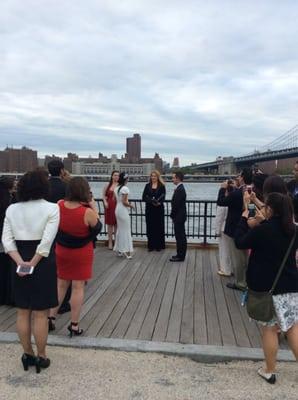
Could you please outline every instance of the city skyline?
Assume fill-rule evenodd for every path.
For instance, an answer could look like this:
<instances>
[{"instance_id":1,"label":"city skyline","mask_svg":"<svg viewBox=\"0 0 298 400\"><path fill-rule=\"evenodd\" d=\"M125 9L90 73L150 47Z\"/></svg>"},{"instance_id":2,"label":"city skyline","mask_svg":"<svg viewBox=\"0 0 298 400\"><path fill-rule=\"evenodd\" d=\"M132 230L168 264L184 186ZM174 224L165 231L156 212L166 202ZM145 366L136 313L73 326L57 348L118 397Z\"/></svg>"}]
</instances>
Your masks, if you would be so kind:
<instances>
[{"instance_id":1,"label":"city skyline","mask_svg":"<svg viewBox=\"0 0 298 400\"><path fill-rule=\"evenodd\" d=\"M62 155L70 151L86 156L95 154L95 148L105 154L123 154L125 137L135 132L142 133L143 157L151 157L157 150L168 163L179 155L181 166L213 160L218 156L237 156L248 153L270 142L297 124L298 60L296 48L298 4L290 1L265 0L261 3L254 0L248 3L229 0L208 2L189 0L183 3L176 1L152 2L127 0L122 2L86 0L83 5L69 1L55 2L48 9L42 2L13 0L4 4L1 9L0 55L0 136L2 148L6 146L38 148L41 155L52 154Z\"/></svg>"}]
</instances>

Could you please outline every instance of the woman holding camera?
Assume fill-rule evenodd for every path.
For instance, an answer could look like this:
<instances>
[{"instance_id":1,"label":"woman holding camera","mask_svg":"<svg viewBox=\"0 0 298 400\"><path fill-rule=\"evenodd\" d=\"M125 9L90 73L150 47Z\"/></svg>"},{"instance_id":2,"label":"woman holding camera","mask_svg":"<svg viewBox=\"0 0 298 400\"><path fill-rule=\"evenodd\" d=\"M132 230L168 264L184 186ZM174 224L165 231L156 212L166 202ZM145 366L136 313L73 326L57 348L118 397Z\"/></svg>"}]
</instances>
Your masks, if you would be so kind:
<instances>
[{"instance_id":1,"label":"woman holding camera","mask_svg":"<svg viewBox=\"0 0 298 400\"><path fill-rule=\"evenodd\" d=\"M21 360L25 370L34 365L38 374L42 368L46 368L51 364L46 355L46 347L48 332L48 325L47 320L49 309L58 305L57 296L56 271L52 244L57 233L59 222L59 207L45 200L49 194L49 183L44 173L39 171L27 172L19 181L17 189L18 203L10 205L7 209L3 227L2 242L5 250L15 263L17 273L14 285L14 292L15 304L18 309L17 316L17 330L24 352ZM37 357L34 353L31 341L31 333L32 331L37 349ZM30 321L33 316L33 325Z\"/></svg>"},{"instance_id":2,"label":"woman holding camera","mask_svg":"<svg viewBox=\"0 0 298 400\"><path fill-rule=\"evenodd\" d=\"M235 238L235 244L238 249L251 249L246 277L248 288L257 292L268 292L272 287L286 253L295 234L295 238L290 252L273 293L273 300L276 317L268 322L259 322L262 328L262 341L266 367L258 370L258 374L269 383L276 383L276 357L278 349L278 328L287 333L288 342L298 362L298 273L295 256L298 245L298 238L297 229L294 223L291 199L286 195L278 193L272 193L265 197L264 212L264 222L250 230L248 224L248 205L250 201L250 196L247 192L244 197L244 209L240 223L236 229Z\"/></svg>"}]
</instances>

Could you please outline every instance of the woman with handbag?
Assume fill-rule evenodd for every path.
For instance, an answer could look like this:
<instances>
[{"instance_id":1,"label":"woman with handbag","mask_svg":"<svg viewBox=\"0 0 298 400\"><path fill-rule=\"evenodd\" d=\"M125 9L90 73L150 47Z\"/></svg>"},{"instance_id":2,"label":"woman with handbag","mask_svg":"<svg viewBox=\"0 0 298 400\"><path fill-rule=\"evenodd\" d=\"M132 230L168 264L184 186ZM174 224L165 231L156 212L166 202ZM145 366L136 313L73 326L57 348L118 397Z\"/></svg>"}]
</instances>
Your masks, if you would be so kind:
<instances>
[{"instance_id":1,"label":"woman with handbag","mask_svg":"<svg viewBox=\"0 0 298 400\"><path fill-rule=\"evenodd\" d=\"M298 247L298 236L294 222L293 211L291 200L288 196L278 193L270 193L266 199L264 209L265 220L259 225L250 230L247 223L248 213L249 196L244 196L244 209L241 220L235 234L235 244L238 249L251 249L246 276L248 288L248 312L251 317L261 315L255 318L262 328L262 342L266 367L258 370L258 374L269 383L276 383L276 357L278 349L278 327L287 334L288 343L298 362L298 271L296 267L295 253ZM264 309L269 304L271 299L273 315L268 317ZM263 300L259 303L261 309L255 309L253 313L250 305L255 305L258 296Z\"/></svg>"}]
</instances>

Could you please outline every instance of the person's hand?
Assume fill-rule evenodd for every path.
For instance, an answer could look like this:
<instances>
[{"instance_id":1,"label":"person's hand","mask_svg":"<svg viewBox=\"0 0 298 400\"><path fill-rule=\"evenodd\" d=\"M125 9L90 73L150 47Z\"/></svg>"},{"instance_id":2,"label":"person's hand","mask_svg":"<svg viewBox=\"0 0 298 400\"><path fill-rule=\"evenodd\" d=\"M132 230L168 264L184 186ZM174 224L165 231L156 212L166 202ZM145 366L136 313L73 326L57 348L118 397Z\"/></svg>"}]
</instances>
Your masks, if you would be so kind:
<instances>
[{"instance_id":1,"label":"person's hand","mask_svg":"<svg viewBox=\"0 0 298 400\"><path fill-rule=\"evenodd\" d=\"M247 208L249 203L250 203L251 199L250 195L251 196L248 192L249 191L244 191L243 196L243 200L244 208Z\"/></svg>"},{"instance_id":2,"label":"person's hand","mask_svg":"<svg viewBox=\"0 0 298 400\"><path fill-rule=\"evenodd\" d=\"M135 209L134 205L133 205L130 203L129 207L134 210Z\"/></svg>"},{"instance_id":3,"label":"person's hand","mask_svg":"<svg viewBox=\"0 0 298 400\"><path fill-rule=\"evenodd\" d=\"M18 265L25 265L29 267L33 267L31 266L35 267L32 263L31 261L24 262L24 261ZM18 276L23 277L29 275L26 273L17 272Z\"/></svg>"},{"instance_id":4,"label":"person's hand","mask_svg":"<svg viewBox=\"0 0 298 400\"><path fill-rule=\"evenodd\" d=\"M256 195L256 193L252 191L250 195L250 199L254 204L257 198Z\"/></svg>"},{"instance_id":5,"label":"person's hand","mask_svg":"<svg viewBox=\"0 0 298 400\"><path fill-rule=\"evenodd\" d=\"M248 219L249 214L249 210L247 208L242 212L242 216L247 219Z\"/></svg>"},{"instance_id":6,"label":"person's hand","mask_svg":"<svg viewBox=\"0 0 298 400\"><path fill-rule=\"evenodd\" d=\"M265 219L265 217L262 211L262 209L260 209L256 208L255 211L255 216L256 220L260 223L264 221Z\"/></svg>"}]
</instances>

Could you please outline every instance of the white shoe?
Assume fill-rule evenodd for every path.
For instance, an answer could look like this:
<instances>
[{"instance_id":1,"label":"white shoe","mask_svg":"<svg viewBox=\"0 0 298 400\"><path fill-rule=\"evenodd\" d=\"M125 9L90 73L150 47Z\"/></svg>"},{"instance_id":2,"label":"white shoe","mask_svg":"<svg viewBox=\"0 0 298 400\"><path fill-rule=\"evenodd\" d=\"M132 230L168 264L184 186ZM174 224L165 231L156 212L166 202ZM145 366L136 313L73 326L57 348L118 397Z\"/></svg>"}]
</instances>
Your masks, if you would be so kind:
<instances>
[{"instance_id":1,"label":"white shoe","mask_svg":"<svg viewBox=\"0 0 298 400\"><path fill-rule=\"evenodd\" d=\"M269 383L271 384L275 384L276 380L276 374L274 373L267 373L262 369L264 368L260 368L257 372L259 376L260 376Z\"/></svg>"},{"instance_id":2,"label":"white shoe","mask_svg":"<svg viewBox=\"0 0 298 400\"><path fill-rule=\"evenodd\" d=\"M132 256L127 253L124 252L123 255L128 259L132 259Z\"/></svg>"},{"instance_id":3,"label":"white shoe","mask_svg":"<svg viewBox=\"0 0 298 400\"><path fill-rule=\"evenodd\" d=\"M119 252L117 252L117 256L119 257L123 257L123 253ZM125 254L125 253L124 252L124 254Z\"/></svg>"}]
</instances>

